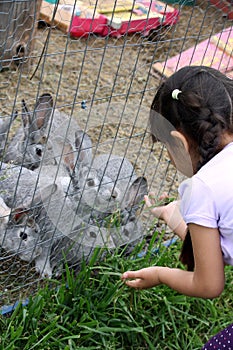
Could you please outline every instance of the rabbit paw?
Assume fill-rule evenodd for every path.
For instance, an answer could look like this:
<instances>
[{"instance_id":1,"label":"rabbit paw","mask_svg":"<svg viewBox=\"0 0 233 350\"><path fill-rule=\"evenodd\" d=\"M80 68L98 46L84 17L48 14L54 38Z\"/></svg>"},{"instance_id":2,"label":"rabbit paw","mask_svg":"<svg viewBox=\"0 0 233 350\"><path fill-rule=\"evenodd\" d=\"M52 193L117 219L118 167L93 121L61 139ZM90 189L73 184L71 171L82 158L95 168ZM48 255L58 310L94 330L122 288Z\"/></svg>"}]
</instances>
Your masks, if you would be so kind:
<instances>
[{"instance_id":1,"label":"rabbit paw","mask_svg":"<svg viewBox=\"0 0 233 350\"><path fill-rule=\"evenodd\" d=\"M36 259L35 264L36 271L42 276L40 277L47 278L51 278L52 276L52 269L48 260L47 261L43 259Z\"/></svg>"}]
</instances>

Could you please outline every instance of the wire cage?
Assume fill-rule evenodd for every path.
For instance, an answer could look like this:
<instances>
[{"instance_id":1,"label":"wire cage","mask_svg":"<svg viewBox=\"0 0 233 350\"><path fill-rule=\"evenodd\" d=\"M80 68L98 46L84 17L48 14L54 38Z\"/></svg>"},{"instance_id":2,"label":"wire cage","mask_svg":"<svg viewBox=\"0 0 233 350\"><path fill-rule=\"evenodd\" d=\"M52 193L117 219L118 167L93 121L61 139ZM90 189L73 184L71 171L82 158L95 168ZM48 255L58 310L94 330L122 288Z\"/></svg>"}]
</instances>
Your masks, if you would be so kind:
<instances>
[{"instance_id":1,"label":"wire cage","mask_svg":"<svg viewBox=\"0 0 233 350\"><path fill-rule=\"evenodd\" d=\"M164 191L173 197L177 197L177 188L181 177L170 163L165 149L160 143L152 144L148 122L151 102L161 80L183 65L196 64L209 64L230 75L233 68L231 60L231 22L221 10L208 1L184 2L136 1L78 1L74 0L40 1L0 1L0 148L1 156L0 183L1 219L0 249L1 253L0 292L2 305L32 293L45 278L60 277L65 263L78 270L81 260L89 260L96 246L111 251L123 247L127 256L138 242L149 240L156 228L165 231L164 239L170 239L173 235L162 223L156 222L143 207L144 194L153 191L158 198Z\"/></svg>"}]
</instances>

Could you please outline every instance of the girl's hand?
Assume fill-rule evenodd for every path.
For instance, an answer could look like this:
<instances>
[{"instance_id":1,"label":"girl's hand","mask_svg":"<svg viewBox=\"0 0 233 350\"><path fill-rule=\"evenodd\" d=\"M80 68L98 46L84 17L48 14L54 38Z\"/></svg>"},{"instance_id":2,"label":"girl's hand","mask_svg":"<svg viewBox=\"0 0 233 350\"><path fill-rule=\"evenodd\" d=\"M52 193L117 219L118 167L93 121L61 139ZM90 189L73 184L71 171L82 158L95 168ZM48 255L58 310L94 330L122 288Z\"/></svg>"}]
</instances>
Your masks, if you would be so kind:
<instances>
[{"instance_id":1,"label":"girl's hand","mask_svg":"<svg viewBox=\"0 0 233 350\"><path fill-rule=\"evenodd\" d=\"M166 222L167 218L171 216L173 212L175 207L178 203L178 201L173 201L168 204L162 205L161 204L165 202L165 200L169 198L165 193L164 195L158 198L160 199L156 201L154 194L155 193L149 193L151 194L147 195L144 197L146 206L148 207L155 217L162 219Z\"/></svg>"},{"instance_id":2,"label":"girl's hand","mask_svg":"<svg viewBox=\"0 0 233 350\"><path fill-rule=\"evenodd\" d=\"M166 205L158 206L158 201L156 202L155 198L153 193L148 194L150 195L144 197L146 206L150 209L151 213L156 217L161 219L165 221L166 223L171 229L173 231L183 240L186 234L187 228L187 226L184 221L182 216L181 215L179 208L180 201L175 200ZM165 193L164 195L160 197L160 201L165 200L163 199L167 198Z\"/></svg>"},{"instance_id":3,"label":"girl's hand","mask_svg":"<svg viewBox=\"0 0 233 350\"><path fill-rule=\"evenodd\" d=\"M158 276L158 271L157 267L153 266L153 267L144 268L140 270L134 271L128 271L124 273L123 274L121 278L125 283L128 286L137 289L147 289L159 285L160 283Z\"/></svg>"}]
</instances>

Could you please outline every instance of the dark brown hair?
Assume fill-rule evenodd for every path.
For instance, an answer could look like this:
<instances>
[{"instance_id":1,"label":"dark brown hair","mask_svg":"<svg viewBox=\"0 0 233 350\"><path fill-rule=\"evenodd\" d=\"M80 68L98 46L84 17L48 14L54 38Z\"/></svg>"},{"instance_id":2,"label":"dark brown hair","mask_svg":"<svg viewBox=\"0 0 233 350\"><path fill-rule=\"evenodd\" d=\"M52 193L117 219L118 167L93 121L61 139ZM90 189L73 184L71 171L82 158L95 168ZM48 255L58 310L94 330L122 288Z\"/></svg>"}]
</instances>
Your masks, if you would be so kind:
<instances>
[{"instance_id":1,"label":"dark brown hair","mask_svg":"<svg viewBox=\"0 0 233 350\"><path fill-rule=\"evenodd\" d=\"M151 108L154 111L160 114L172 124L176 130L183 132L186 136L188 141L195 149L199 159L196 172L222 149L222 136L223 132L228 132L233 133L232 114L233 88L233 81L229 78L217 70L210 67L200 66L188 66L181 69L175 73L164 82L162 83L155 96ZM194 268L194 262L190 232L188 230L182 249L180 259L190 270ZM180 90L177 100L172 97L172 92L176 89Z\"/></svg>"}]
</instances>

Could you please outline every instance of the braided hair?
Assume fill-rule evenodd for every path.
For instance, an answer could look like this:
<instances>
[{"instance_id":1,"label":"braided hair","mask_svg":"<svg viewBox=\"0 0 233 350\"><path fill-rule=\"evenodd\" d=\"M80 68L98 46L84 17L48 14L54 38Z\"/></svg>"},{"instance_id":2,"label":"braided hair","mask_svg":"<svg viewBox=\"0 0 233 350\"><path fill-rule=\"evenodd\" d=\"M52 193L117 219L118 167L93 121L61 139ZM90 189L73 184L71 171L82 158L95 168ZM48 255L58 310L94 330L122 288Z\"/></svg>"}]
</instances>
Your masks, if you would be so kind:
<instances>
[{"instance_id":1,"label":"braided hair","mask_svg":"<svg viewBox=\"0 0 233 350\"><path fill-rule=\"evenodd\" d=\"M194 149L198 157L198 162L195 171L196 172L212 158L223 149L222 140L222 136L224 132L233 133L233 110L232 106L233 96L233 81L217 70L210 67L202 66L188 66L181 69L174 74L163 83L158 90L154 98L151 109L159 113L173 125L175 129L183 133L186 137L191 148ZM182 249L180 259L188 268L188 270L193 270L194 266L191 237L188 230ZM175 89L179 89L179 93L175 98L172 93Z\"/></svg>"}]
</instances>

